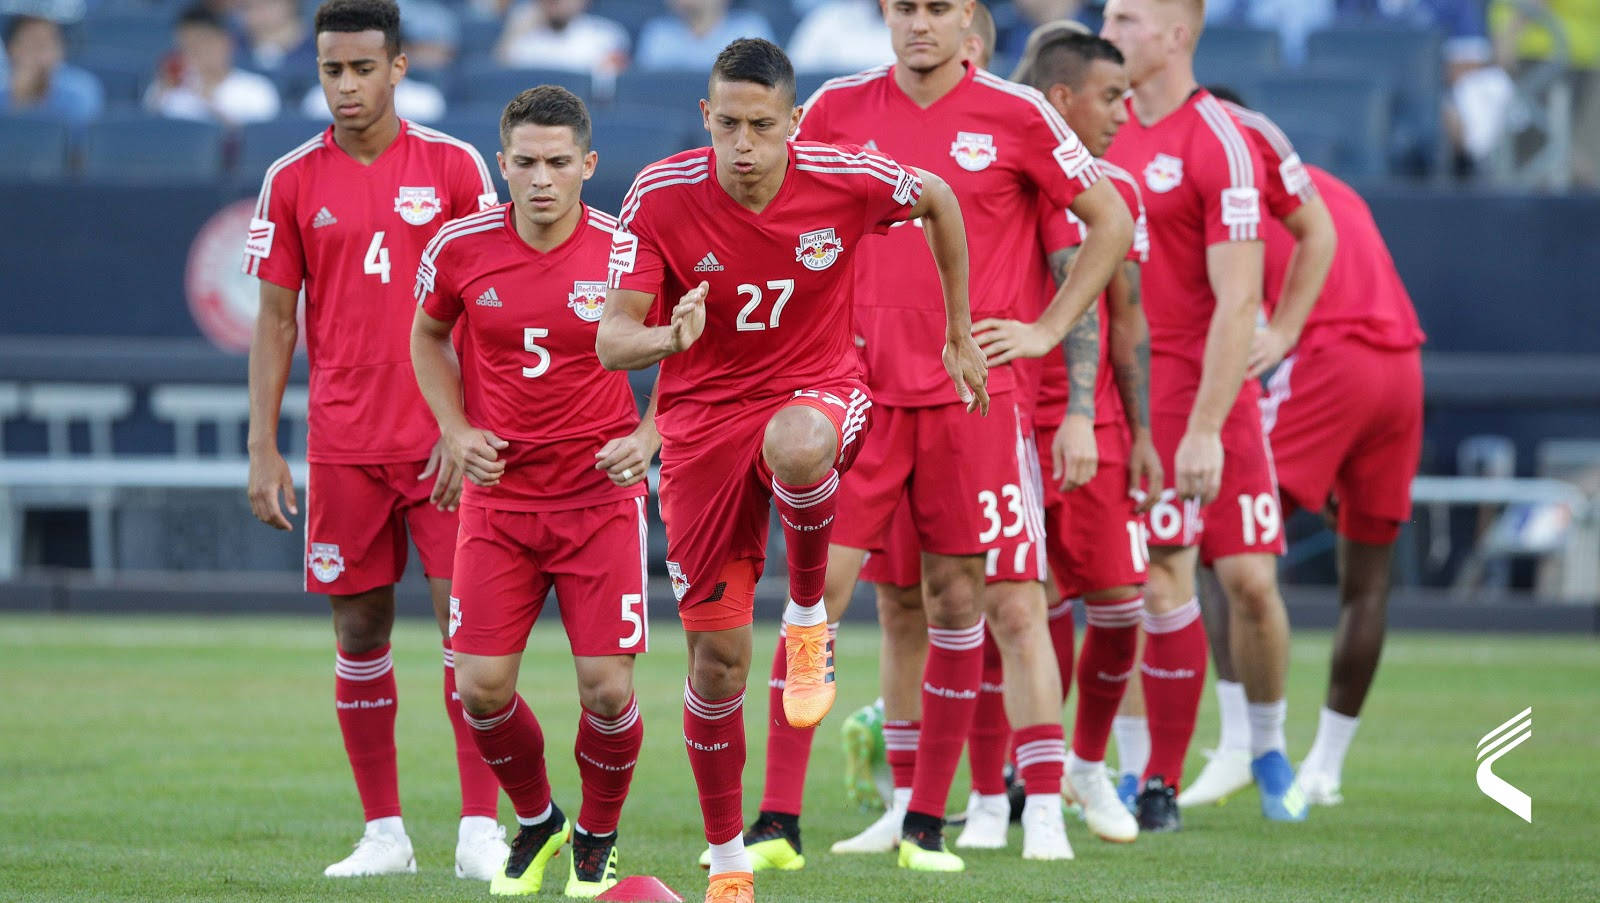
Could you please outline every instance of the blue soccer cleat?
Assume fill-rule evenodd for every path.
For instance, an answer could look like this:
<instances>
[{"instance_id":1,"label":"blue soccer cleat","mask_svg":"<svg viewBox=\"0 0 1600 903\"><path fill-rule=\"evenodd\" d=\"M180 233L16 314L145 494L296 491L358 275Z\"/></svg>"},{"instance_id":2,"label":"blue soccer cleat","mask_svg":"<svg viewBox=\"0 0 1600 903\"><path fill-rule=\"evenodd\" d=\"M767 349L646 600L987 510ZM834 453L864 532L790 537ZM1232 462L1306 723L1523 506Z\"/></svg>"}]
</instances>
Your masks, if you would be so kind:
<instances>
[{"instance_id":1,"label":"blue soccer cleat","mask_svg":"<svg viewBox=\"0 0 1600 903\"><path fill-rule=\"evenodd\" d=\"M1267 819L1282 822L1300 822L1306 819L1309 809L1309 802L1300 787L1294 781L1293 769L1283 752L1275 750L1255 758L1251 764L1251 772L1260 792L1262 813Z\"/></svg>"}]
</instances>

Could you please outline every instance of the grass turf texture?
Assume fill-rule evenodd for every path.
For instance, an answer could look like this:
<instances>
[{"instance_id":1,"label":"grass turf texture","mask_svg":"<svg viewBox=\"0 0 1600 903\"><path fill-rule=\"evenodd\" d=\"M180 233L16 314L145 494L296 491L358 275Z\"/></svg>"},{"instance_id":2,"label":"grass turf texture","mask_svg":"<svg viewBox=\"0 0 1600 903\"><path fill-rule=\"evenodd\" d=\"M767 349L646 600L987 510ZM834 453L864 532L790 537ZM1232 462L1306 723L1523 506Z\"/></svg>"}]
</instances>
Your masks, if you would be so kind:
<instances>
[{"instance_id":1,"label":"grass turf texture","mask_svg":"<svg viewBox=\"0 0 1600 903\"><path fill-rule=\"evenodd\" d=\"M0 632L0 900L478 899L487 897L486 884L456 880L452 871L458 800L450 733L441 712L439 642L431 624L404 621L395 632L402 795L420 874L376 879L325 879L320 870L345 854L360 832L360 812L332 712L332 640L325 620L4 616ZM1600 648L1591 638L1399 634L1394 636L1346 770L1343 807L1315 810L1305 826L1267 825L1250 789L1223 807L1189 811L1180 835L1147 837L1128 847L1101 843L1069 816L1075 863L1023 863L1016 827L1008 851L968 854L965 875L929 876L899 872L890 857L832 857L826 847L870 820L843 801L839 718L875 695L876 631L848 623L839 642L840 699L818 736L805 814L806 870L758 878L762 901L954 901L1261 899L1600 899L1600 805L1596 798ZM684 652L671 624L656 624L655 652L640 659L638 686L647 735L622 827L622 873L658 875L692 902L704 894L705 876L693 863L704 844L680 730ZM522 669L521 689L542 719L557 802L576 814L579 790L571 749L578 714L565 642L557 627L537 630ZM1533 796L1534 824L1526 824L1479 793L1474 780L1476 743L1482 735L1530 704L1536 721L1532 739L1500 762L1497 772ZM1325 672L1328 635L1304 634L1295 641L1290 688L1290 748L1297 761L1311 742ZM758 801L772 625L758 625L755 678L748 703L747 813ZM1208 690L1195 750L1215 740L1215 715ZM568 866L566 853L553 862L543 896L557 896ZM964 804L966 780L958 775L951 806Z\"/></svg>"}]
</instances>

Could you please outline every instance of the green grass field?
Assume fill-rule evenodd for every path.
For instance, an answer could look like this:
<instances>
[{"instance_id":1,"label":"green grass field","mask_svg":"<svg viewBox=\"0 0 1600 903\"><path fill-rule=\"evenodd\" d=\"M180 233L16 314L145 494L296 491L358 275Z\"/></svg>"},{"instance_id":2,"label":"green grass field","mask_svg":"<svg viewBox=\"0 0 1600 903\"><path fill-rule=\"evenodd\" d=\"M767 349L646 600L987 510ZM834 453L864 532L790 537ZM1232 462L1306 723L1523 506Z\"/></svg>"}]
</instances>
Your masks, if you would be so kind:
<instances>
[{"instance_id":1,"label":"green grass field","mask_svg":"<svg viewBox=\"0 0 1600 903\"><path fill-rule=\"evenodd\" d=\"M320 877L324 865L343 856L360 831L360 814L332 714L332 636L324 620L0 616L0 900L461 900L487 897L486 885L457 881L452 871L457 799L450 734L441 712L437 639L430 624L405 621L396 632L402 793L420 870L417 876L337 882ZM1305 826L1266 825L1250 791L1219 808L1186 812L1184 832L1113 848L1068 821L1078 858L1069 863L1024 863L1015 827L1009 851L970 855L966 874L938 878L898 872L891 858L831 857L826 846L869 820L844 803L836 715L819 732L805 823L808 867L757 881L762 901L1327 900L1367 899L1600 900L1600 646L1592 638L1395 635L1346 770L1343 807L1317 810ZM704 892L699 815L680 735L683 648L672 625L659 622L638 674L647 738L622 826L624 872L656 874L693 902ZM575 812L579 796L571 749L578 710L560 631L541 629L524 664L522 690L544 722L558 802ZM1496 769L1533 797L1534 823L1526 824L1475 789L1475 745L1482 735L1528 705L1534 706L1534 736ZM1298 758L1310 743L1325 670L1326 634L1297 638L1291 682L1290 752ZM874 697L876 637L868 627L849 625L840 640L840 710L848 711ZM766 692L751 693L747 812L759 791ZM1209 691L1195 749L1215 740ZM756 645L762 677L772 630ZM965 800L965 779L958 776L952 806Z\"/></svg>"}]
</instances>

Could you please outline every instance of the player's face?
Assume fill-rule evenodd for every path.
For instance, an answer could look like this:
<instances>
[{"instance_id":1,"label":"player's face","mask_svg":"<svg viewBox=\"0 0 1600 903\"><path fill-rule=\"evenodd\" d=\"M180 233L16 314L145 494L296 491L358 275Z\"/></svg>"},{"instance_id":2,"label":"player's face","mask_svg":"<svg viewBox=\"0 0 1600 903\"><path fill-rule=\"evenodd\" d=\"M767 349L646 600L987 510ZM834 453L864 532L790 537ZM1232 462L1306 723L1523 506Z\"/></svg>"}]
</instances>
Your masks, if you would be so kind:
<instances>
[{"instance_id":1,"label":"player's face","mask_svg":"<svg viewBox=\"0 0 1600 903\"><path fill-rule=\"evenodd\" d=\"M1069 106L1061 111L1068 124L1095 157L1103 156L1120 128L1127 120L1126 106L1123 99L1129 89L1128 79L1122 66L1108 60L1092 60L1079 89L1071 92Z\"/></svg>"},{"instance_id":2,"label":"player's face","mask_svg":"<svg viewBox=\"0 0 1600 903\"><path fill-rule=\"evenodd\" d=\"M713 80L710 86L710 99L700 102L705 126L710 134L719 169L738 183L755 184L781 170L787 157L787 140L798 124L800 110L790 102L787 92L778 87L768 87L754 82Z\"/></svg>"},{"instance_id":3,"label":"player's face","mask_svg":"<svg viewBox=\"0 0 1600 903\"><path fill-rule=\"evenodd\" d=\"M964 40L972 20L975 0L880 0L886 23L890 29L893 48L897 63L915 72L929 72L965 54Z\"/></svg>"},{"instance_id":4,"label":"player's face","mask_svg":"<svg viewBox=\"0 0 1600 903\"><path fill-rule=\"evenodd\" d=\"M390 57L381 31L370 30L361 32L322 32L317 35L318 62L321 85L336 126L353 131L364 131L392 111L394 90L406 72L407 60L403 53Z\"/></svg>"},{"instance_id":5,"label":"player's face","mask_svg":"<svg viewBox=\"0 0 1600 903\"><path fill-rule=\"evenodd\" d=\"M510 140L498 156L500 171L508 184L512 201L519 217L532 224L546 226L556 223L571 214L580 202L582 185L595 171L598 155L592 150L586 152L577 144L572 128L565 126L547 126L524 123L513 127Z\"/></svg>"},{"instance_id":6,"label":"player's face","mask_svg":"<svg viewBox=\"0 0 1600 903\"><path fill-rule=\"evenodd\" d=\"M1100 35L1117 47L1124 57L1127 73L1132 83L1138 84L1149 74L1164 65L1171 36L1170 12L1157 0L1110 0L1105 9L1103 26Z\"/></svg>"}]
</instances>

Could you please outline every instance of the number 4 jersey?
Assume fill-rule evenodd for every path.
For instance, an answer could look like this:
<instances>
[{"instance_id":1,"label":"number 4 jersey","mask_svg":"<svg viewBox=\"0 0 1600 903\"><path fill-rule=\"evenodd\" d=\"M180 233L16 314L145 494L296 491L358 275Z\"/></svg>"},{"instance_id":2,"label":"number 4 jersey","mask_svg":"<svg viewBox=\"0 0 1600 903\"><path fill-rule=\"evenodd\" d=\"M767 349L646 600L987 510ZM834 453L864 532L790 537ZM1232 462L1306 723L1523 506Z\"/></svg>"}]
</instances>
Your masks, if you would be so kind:
<instances>
[{"instance_id":1,"label":"number 4 jersey","mask_svg":"<svg viewBox=\"0 0 1600 903\"><path fill-rule=\"evenodd\" d=\"M244 272L293 291L304 288L306 341L310 365L308 460L321 463L372 464L425 460L439 433L411 372L409 340L414 308L412 289L417 263L424 248L446 222L496 204L496 192L483 159L468 143L403 120L397 138L369 166L359 163L334 142L332 127L278 159L266 172L245 247Z\"/></svg>"},{"instance_id":2,"label":"number 4 jersey","mask_svg":"<svg viewBox=\"0 0 1600 903\"><path fill-rule=\"evenodd\" d=\"M497 510L540 512L587 507L645 495L644 482L623 489L596 467L596 454L608 440L630 434L640 420L626 373L603 370L595 352L596 334L605 299L608 259L617 226L614 218L586 206L571 237L546 253L531 248L516 232L512 205L504 205L447 224L424 251L417 271L416 298L427 315L444 322L462 321L460 353L464 407L468 422L511 443L499 455L508 465L500 484L482 488L466 482L463 502Z\"/></svg>"}]
</instances>

